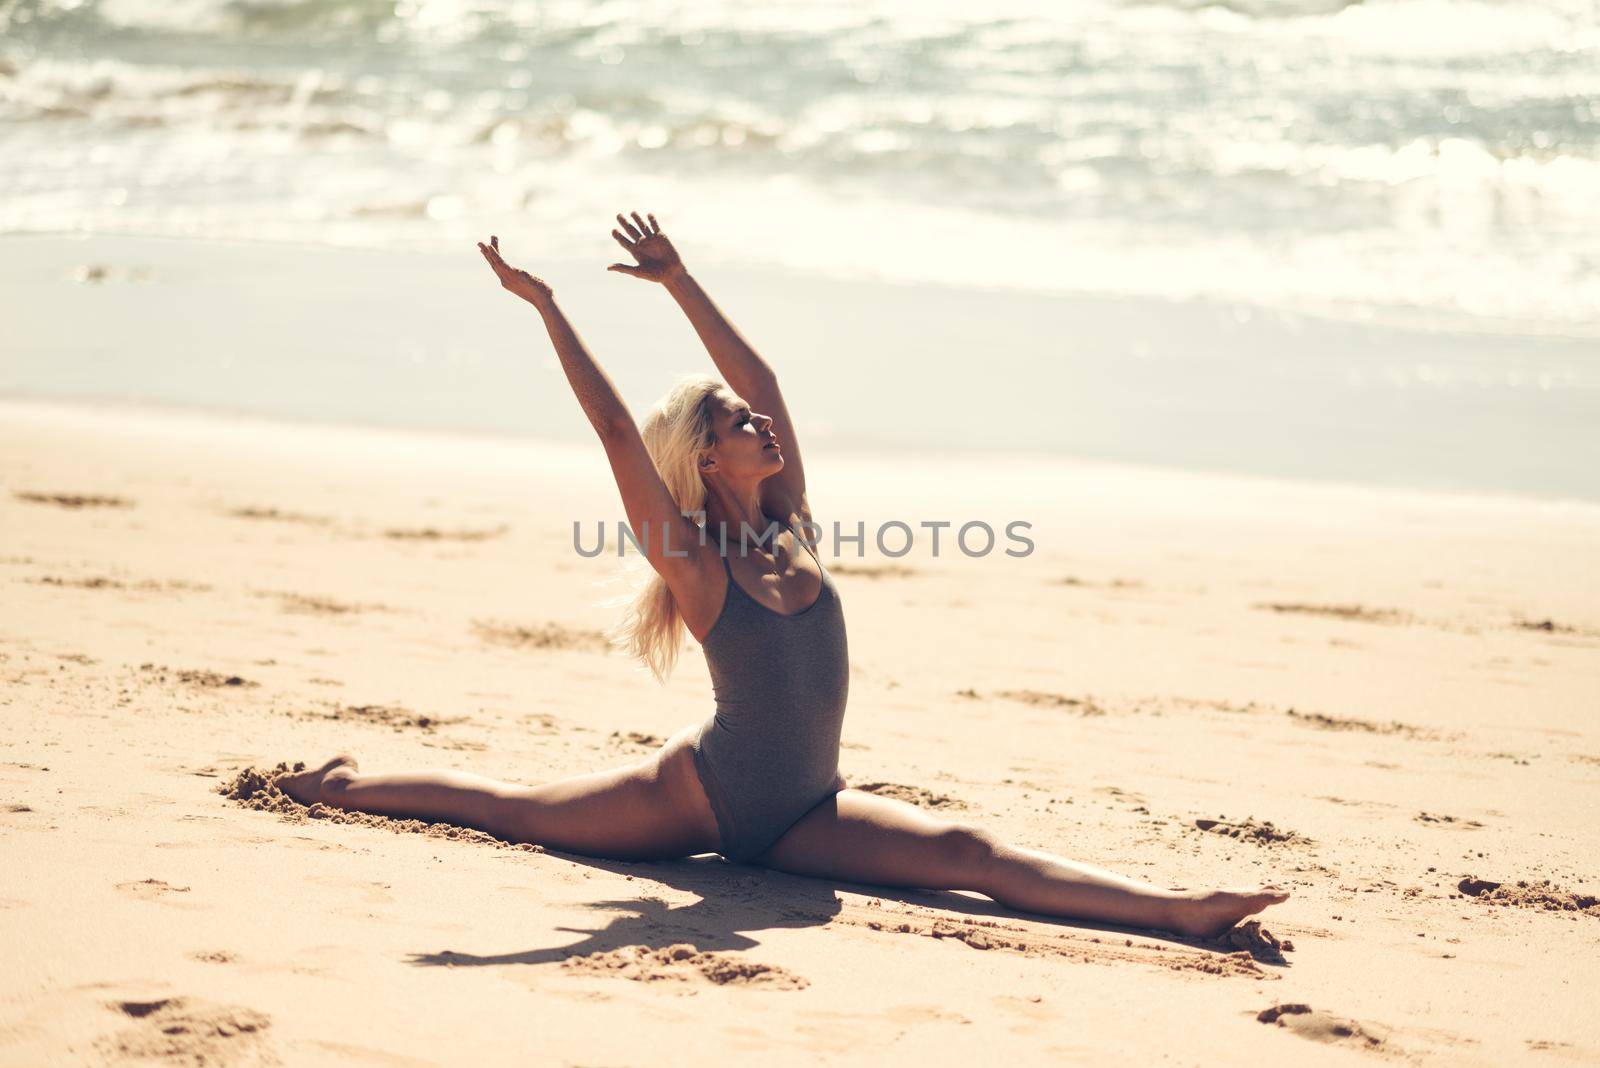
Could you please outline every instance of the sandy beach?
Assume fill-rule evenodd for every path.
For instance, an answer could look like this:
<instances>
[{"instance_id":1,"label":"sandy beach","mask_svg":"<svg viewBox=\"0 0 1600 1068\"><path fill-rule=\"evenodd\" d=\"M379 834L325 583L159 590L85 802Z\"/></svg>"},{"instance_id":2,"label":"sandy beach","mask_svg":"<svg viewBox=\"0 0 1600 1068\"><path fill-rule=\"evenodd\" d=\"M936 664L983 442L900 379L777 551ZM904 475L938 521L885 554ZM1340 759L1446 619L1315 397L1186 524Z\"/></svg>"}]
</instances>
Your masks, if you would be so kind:
<instances>
[{"instance_id":1,"label":"sandy beach","mask_svg":"<svg viewBox=\"0 0 1600 1068\"><path fill-rule=\"evenodd\" d=\"M1259 0L921 5L349 0L0 0L0 1057L8 1066L595 1065L1600 1065L1600 82L1595 0ZM793 422L751 454L799 446L832 601L762 674L805 700L728 696L755 657L714 637L726 784L826 784L846 677L840 770L847 784L992 834L929 833L933 851L1003 898L1044 908L1084 898L1016 892L1025 848L1181 890L1288 888L1291 897L1211 939L1021 913L973 891L908 890L796 877L706 854L643 864L568 854L573 824L476 821L511 835L297 804L273 784L280 772L349 752L367 772L455 769L525 785L632 767L628 823L700 798L655 756L714 712L712 677L691 639L668 686L605 641L621 609L620 494L594 427L644 415L685 373L714 370L758 394L773 367ZM761 805L733 804L680 841L702 848ZM810 739L761 742L778 710L806 716ZM548 316L546 283L610 386ZM752 751L809 766L781 783ZM624 210L669 240L624 239ZM915 813L848 793L852 808Z\"/></svg>"},{"instance_id":2,"label":"sandy beach","mask_svg":"<svg viewBox=\"0 0 1600 1068\"><path fill-rule=\"evenodd\" d=\"M371 769L446 766L532 783L635 761L711 708L704 661L692 641L667 688L598 642L616 560L575 554L571 523L621 516L598 446L10 401L0 404L0 706L0 924L7 960L0 997L0 1063L365 1064L1046 1063L1110 1056L1117 1063L1594 1063L1600 1056L1594 1004L1600 945L1600 733L1600 506L1232 477L1015 454L807 453L819 521L1027 520L1036 551L1022 559L914 551L897 561L822 544L848 617L853 675L841 768L848 781L990 828L1010 840L1174 887L1281 881L1295 896L1264 914L1254 949L1010 913L977 894L899 891L791 877L702 857L637 865L513 847L432 827L349 823L239 804L241 772L351 750Z\"/></svg>"}]
</instances>

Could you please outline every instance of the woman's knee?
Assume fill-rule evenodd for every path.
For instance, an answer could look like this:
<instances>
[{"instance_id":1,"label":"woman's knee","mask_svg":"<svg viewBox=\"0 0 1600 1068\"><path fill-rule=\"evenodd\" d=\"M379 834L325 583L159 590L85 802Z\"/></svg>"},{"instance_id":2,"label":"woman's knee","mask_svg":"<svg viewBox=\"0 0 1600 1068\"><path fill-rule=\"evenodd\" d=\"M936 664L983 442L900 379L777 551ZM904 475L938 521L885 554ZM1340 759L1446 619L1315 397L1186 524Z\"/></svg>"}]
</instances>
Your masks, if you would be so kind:
<instances>
[{"instance_id":1,"label":"woman's knee","mask_svg":"<svg viewBox=\"0 0 1600 1068\"><path fill-rule=\"evenodd\" d=\"M981 880L987 872L999 847L998 841L991 832L974 824L963 822L954 822L939 834L939 839L945 862L951 870L968 880Z\"/></svg>"}]
</instances>

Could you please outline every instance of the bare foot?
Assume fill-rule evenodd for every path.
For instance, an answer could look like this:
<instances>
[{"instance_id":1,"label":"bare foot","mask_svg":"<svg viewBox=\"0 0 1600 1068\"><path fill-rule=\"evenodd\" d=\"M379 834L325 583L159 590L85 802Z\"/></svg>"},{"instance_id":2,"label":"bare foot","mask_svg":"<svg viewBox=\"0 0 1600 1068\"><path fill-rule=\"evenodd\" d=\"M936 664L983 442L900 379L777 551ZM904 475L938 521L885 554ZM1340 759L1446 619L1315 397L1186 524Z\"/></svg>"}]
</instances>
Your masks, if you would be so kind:
<instances>
[{"instance_id":1,"label":"bare foot","mask_svg":"<svg viewBox=\"0 0 1600 1068\"><path fill-rule=\"evenodd\" d=\"M283 775L274 780L279 789L295 800L309 807L320 802L329 803L328 788L350 780L358 770L357 760L346 753L334 757L318 768Z\"/></svg>"},{"instance_id":2,"label":"bare foot","mask_svg":"<svg viewBox=\"0 0 1600 1068\"><path fill-rule=\"evenodd\" d=\"M1254 890L1228 890L1194 891L1173 902L1172 918L1167 927L1181 934L1209 939L1219 936L1245 917L1289 899L1290 893L1274 885L1267 885Z\"/></svg>"}]
</instances>

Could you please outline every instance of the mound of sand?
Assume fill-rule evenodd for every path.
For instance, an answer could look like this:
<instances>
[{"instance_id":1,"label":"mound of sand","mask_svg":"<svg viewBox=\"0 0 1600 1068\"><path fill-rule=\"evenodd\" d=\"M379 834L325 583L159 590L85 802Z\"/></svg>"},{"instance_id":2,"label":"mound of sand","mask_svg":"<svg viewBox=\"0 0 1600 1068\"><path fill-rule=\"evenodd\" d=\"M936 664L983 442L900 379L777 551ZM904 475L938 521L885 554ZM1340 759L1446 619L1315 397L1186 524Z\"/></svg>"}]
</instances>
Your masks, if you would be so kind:
<instances>
[{"instance_id":1,"label":"mound of sand","mask_svg":"<svg viewBox=\"0 0 1600 1068\"><path fill-rule=\"evenodd\" d=\"M1284 952L1294 952L1293 942L1286 939L1281 941L1256 920L1247 920L1229 929L1219 940L1229 946L1248 952L1254 960L1270 963L1285 963Z\"/></svg>"},{"instance_id":2,"label":"mound of sand","mask_svg":"<svg viewBox=\"0 0 1600 1068\"><path fill-rule=\"evenodd\" d=\"M1551 911L1573 911L1600 919L1600 896L1565 891L1545 879L1535 883L1520 879L1514 886L1498 882L1467 876L1458 883L1458 888L1463 895L1499 906Z\"/></svg>"},{"instance_id":3,"label":"mound of sand","mask_svg":"<svg viewBox=\"0 0 1600 1068\"><path fill-rule=\"evenodd\" d=\"M1248 841L1258 845L1310 844L1310 839L1294 831L1280 828L1270 821L1255 821L1251 816L1242 821L1229 821L1224 817L1217 819L1195 819L1194 826L1200 830Z\"/></svg>"},{"instance_id":4,"label":"mound of sand","mask_svg":"<svg viewBox=\"0 0 1600 1068\"><path fill-rule=\"evenodd\" d=\"M1387 1035L1374 1033L1374 1025L1367 1025L1317 1009L1303 1003L1286 1003L1273 1006L1258 1013L1256 1018L1259 1022L1278 1026L1310 1040L1331 1044L1346 1044L1356 1048L1371 1049L1384 1045L1387 1040Z\"/></svg>"}]
</instances>

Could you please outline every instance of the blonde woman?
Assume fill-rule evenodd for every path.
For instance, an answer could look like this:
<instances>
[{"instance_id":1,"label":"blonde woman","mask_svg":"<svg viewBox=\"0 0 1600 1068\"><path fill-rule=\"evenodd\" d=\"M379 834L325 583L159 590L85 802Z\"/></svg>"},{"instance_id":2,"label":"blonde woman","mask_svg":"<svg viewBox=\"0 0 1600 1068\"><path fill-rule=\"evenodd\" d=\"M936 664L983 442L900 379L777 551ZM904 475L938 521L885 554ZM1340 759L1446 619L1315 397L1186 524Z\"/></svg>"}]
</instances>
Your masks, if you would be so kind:
<instances>
[{"instance_id":1,"label":"blonde woman","mask_svg":"<svg viewBox=\"0 0 1600 1068\"><path fill-rule=\"evenodd\" d=\"M722 375L684 377L637 427L614 386L574 332L546 281L505 263L496 238L477 246L505 289L537 309L572 388L606 452L632 528L652 569L612 636L664 683L688 630L703 648L715 687L715 712L702 723L684 728L641 763L529 787L454 771L363 772L348 755L278 781L281 788L300 802L473 826L504 839L599 857L644 860L717 852L727 859L802 875L889 886L980 891L1011 909L1211 937L1289 895L1276 886L1212 890L1166 889L1048 853L1007 844L979 826L947 820L908 803L849 788L837 768L849 678L844 608L831 576L802 532L815 531L796 430L773 370L729 323L688 270L653 215L634 214L611 233L635 261L608 268L665 287L687 315Z\"/></svg>"}]
</instances>

